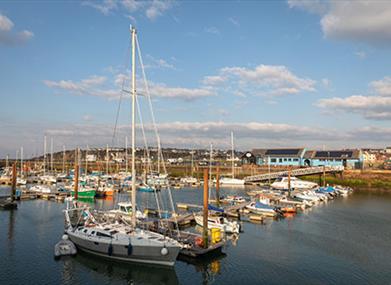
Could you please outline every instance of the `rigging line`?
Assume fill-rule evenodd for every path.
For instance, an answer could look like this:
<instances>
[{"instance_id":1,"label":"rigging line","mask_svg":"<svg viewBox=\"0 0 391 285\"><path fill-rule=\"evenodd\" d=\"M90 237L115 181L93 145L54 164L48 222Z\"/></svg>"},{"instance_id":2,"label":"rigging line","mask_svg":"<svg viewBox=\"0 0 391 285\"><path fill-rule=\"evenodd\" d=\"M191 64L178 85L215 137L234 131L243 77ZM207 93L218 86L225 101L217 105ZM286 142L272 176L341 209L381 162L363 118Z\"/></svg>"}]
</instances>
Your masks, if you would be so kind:
<instances>
[{"instance_id":1,"label":"rigging line","mask_svg":"<svg viewBox=\"0 0 391 285\"><path fill-rule=\"evenodd\" d=\"M118 106L117 110L115 123L114 127L113 132L111 143L111 147L115 146L114 145L114 141L116 134L119 116L123 93L124 93L124 89L125 81L126 77L124 76L122 80L120 95ZM129 41L127 51L126 49L125 58L125 71L129 68L130 56L131 41Z\"/></svg>"},{"instance_id":2,"label":"rigging line","mask_svg":"<svg viewBox=\"0 0 391 285\"><path fill-rule=\"evenodd\" d=\"M156 125L156 123L151 100L148 84L146 77L145 70L143 63L141 51L140 46L138 41L138 37L136 34L136 44L140 63L144 81L146 92L146 96L148 99L149 107L151 114L152 121L158 146L158 153L161 147L159 134ZM168 186L169 198L173 213L178 232L178 237L180 234L179 229L176 216L177 216L176 213L172 196L171 190L169 184ZM164 173L167 174L167 170L164 161L163 155L161 151L160 152L160 156L162 157L163 167Z\"/></svg>"},{"instance_id":3,"label":"rigging line","mask_svg":"<svg viewBox=\"0 0 391 285\"><path fill-rule=\"evenodd\" d=\"M141 128L144 141L144 146L146 150L147 154L147 159L149 162L149 150L145 133L143 121L141 113L139 101L137 95L136 98L136 103L138 116L140 123ZM159 218L161 218L161 214L159 201L158 201L156 188L154 186L154 192L158 210L159 216Z\"/></svg>"}]
</instances>

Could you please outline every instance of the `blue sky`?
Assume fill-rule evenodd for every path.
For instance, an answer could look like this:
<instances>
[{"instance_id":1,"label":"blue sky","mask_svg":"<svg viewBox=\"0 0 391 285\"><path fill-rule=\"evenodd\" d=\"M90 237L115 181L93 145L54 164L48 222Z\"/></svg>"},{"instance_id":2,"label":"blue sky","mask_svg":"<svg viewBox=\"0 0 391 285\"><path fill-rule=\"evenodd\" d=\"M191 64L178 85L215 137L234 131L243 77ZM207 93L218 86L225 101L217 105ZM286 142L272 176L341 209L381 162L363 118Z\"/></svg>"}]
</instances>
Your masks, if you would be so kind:
<instances>
[{"instance_id":1,"label":"blue sky","mask_svg":"<svg viewBox=\"0 0 391 285\"><path fill-rule=\"evenodd\" d=\"M0 156L15 155L16 150L23 146L27 156L42 152L44 135L53 140L55 149L91 146L103 146L111 143L123 78L129 77L129 24L136 26L156 118L163 146L194 147L207 147L210 143L223 148L229 147L231 130L235 132L235 143L238 148L301 146L312 148L382 147L390 144L391 134L391 76L390 72L391 4L385 1L259 1L126 1L0 2L0 91L2 110L0 114ZM124 145L125 136L130 136L130 103L125 98L122 102L115 145ZM139 98L147 133L151 137L151 122L145 98ZM141 70L139 65L137 70L139 89L143 93ZM126 89L129 89L129 80L125 80Z\"/></svg>"}]
</instances>

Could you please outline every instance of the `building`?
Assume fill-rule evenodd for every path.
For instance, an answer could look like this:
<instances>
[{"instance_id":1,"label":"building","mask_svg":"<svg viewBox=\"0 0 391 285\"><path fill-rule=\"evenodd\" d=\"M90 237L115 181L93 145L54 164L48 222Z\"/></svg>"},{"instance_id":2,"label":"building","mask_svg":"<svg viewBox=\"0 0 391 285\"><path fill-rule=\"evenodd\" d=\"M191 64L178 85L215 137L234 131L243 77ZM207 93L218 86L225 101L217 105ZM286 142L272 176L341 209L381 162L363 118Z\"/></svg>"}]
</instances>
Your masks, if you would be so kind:
<instances>
[{"instance_id":1,"label":"building","mask_svg":"<svg viewBox=\"0 0 391 285\"><path fill-rule=\"evenodd\" d=\"M349 169L359 169L362 167L363 159L362 155L361 150L326 150L324 151L308 151L307 155L305 155L304 162L303 166L342 166Z\"/></svg>"},{"instance_id":2,"label":"building","mask_svg":"<svg viewBox=\"0 0 391 285\"><path fill-rule=\"evenodd\" d=\"M363 158L361 150L330 150L326 151L308 150L304 148L288 148L284 149L254 149L245 153L242 157L242 163L245 164L268 165L275 166L293 166L300 167L323 166L344 166L345 168L356 169L360 169L363 164Z\"/></svg>"},{"instance_id":3,"label":"building","mask_svg":"<svg viewBox=\"0 0 391 285\"><path fill-rule=\"evenodd\" d=\"M279 149L254 149L250 152L246 152L242 157L242 163L245 164L270 165L273 166L301 166L305 150L304 148L283 148Z\"/></svg>"}]
</instances>

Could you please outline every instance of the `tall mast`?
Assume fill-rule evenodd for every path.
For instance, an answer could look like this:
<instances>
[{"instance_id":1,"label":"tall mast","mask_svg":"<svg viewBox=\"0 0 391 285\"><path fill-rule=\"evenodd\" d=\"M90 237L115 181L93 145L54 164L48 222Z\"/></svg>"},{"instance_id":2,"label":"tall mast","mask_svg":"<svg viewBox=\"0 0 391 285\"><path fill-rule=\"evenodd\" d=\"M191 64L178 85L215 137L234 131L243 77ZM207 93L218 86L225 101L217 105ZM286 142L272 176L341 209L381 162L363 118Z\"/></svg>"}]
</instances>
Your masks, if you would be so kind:
<instances>
[{"instance_id":1,"label":"tall mast","mask_svg":"<svg viewBox=\"0 0 391 285\"><path fill-rule=\"evenodd\" d=\"M135 56L136 46L135 48L136 29L133 27L131 27L132 54L132 75L131 73L132 79L132 142L131 140L132 148L132 161L131 165L132 171L132 224L135 229L136 225L136 180L135 157L135 122L136 118L135 115L136 109L135 111L136 95L136 82L135 77L136 67L135 60L136 60Z\"/></svg>"},{"instance_id":2,"label":"tall mast","mask_svg":"<svg viewBox=\"0 0 391 285\"><path fill-rule=\"evenodd\" d=\"M51 138L51 148L50 163L50 168L53 175L53 138Z\"/></svg>"},{"instance_id":3,"label":"tall mast","mask_svg":"<svg viewBox=\"0 0 391 285\"><path fill-rule=\"evenodd\" d=\"M209 181L208 185L210 183L211 185L209 186L213 186L212 175L212 167L213 151L213 145L211 142L210 147L210 153L209 170ZM210 200L210 195L211 191L209 191L209 198Z\"/></svg>"},{"instance_id":4,"label":"tall mast","mask_svg":"<svg viewBox=\"0 0 391 285\"><path fill-rule=\"evenodd\" d=\"M44 159L43 157L44 162L43 160L44 175L46 175L46 146L47 148L46 141L46 136L44 136Z\"/></svg>"},{"instance_id":5,"label":"tall mast","mask_svg":"<svg viewBox=\"0 0 391 285\"><path fill-rule=\"evenodd\" d=\"M23 148L22 146L20 152L21 152L20 165L21 165L20 168L21 166L20 173L22 177L23 175Z\"/></svg>"},{"instance_id":6,"label":"tall mast","mask_svg":"<svg viewBox=\"0 0 391 285\"><path fill-rule=\"evenodd\" d=\"M65 173L65 145L63 145L63 159L62 168L62 172Z\"/></svg>"},{"instance_id":7,"label":"tall mast","mask_svg":"<svg viewBox=\"0 0 391 285\"><path fill-rule=\"evenodd\" d=\"M106 175L108 175L109 169L109 156L108 143L106 146Z\"/></svg>"},{"instance_id":8,"label":"tall mast","mask_svg":"<svg viewBox=\"0 0 391 285\"><path fill-rule=\"evenodd\" d=\"M86 148L85 157L85 165L86 163L85 168L86 166L85 171L85 175L87 175L88 171L88 158L87 158L89 147L87 144Z\"/></svg>"},{"instance_id":9,"label":"tall mast","mask_svg":"<svg viewBox=\"0 0 391 285\"><path fill-rule=\"evenodd\" d=\"M193 177L193 170L194 156L194 152L192 149L191 154L191 177Z\"/></svg>"},{"instance_id":10,"label":"tall mast","mask_svg":"<svg viewBox=\"0 0 391 285\"><path fill-rule=\"evenodd\" d=\"M235 175L234 172L234 144L233 133L231 130L231 145L232 149L231 152L232 168L232 177L233 179Z\"/></svg>"},{"instance_id":11,"label":"tall mast","mask_svg":"<svg viewBox=\"0 0 391 285\"><path fill-rule=\"evenodd\" d=\"M128 173L128 138L126 135L125 140L125 172Z\"/></svg>"}]
</instances>

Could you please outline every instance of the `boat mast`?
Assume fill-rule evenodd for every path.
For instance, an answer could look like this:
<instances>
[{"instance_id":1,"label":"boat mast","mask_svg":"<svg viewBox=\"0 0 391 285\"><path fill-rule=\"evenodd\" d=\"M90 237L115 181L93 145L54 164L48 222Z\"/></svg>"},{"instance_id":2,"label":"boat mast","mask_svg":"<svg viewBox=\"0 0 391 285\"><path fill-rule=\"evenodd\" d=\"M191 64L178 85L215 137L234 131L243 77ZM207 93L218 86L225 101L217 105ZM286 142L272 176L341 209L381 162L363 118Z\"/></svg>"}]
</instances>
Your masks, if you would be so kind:
<instances>
[{"instance_id":1,"label":"boat mast","mask_svg":"<svg viewBox=\"0 0 391 285\"><path fill-rule=\"evenodd\" d=\"M43 160L44 158L43 165L44 171L44 175L46 175L46 145L47 147L46 142L46 136L44 136L44 156Z\"/></svg>"},{"instance_id":2,"label":"boat mast","mask_svg":"<svg viewBox=\"0 0 391 285\"><path fill-rule=\"evenodd\" d=\"M108 143L106 146L106 175L108 175L109 169L109 156Z\"/></svg>"},{"instance_id":3,"label":"boat mast","mask_svg":"<svg viewBox=\"0 0 391 285\"><path fill-rule=\"evenodd\" d=\"M231 130L231 145L232 149L231 152L232 168L232 177L233 179L235 175L234 172L234 144L233 133Z\"/></svg>"},{"instance_id":4,"label":"boat mast","mask_svg":"<svg viewBox=\"0 0 391 285\"><path fill-rule=\"evenodd\" d=\"M52 175L53 173L53 138L51 138L51 147L50 162L50 169Z\"/></svg>"},{"instance_id":5,"label":"boat mast","mask_svg":"<svg viewBox=\"0 0 391 285\"><path fill-rule=\"evenodd\" d=\"M87 159L89 147L87 144L86 148L85 157L85 175L89 174L88 173L88 157Z\"/></svg>"},{"instance_id":6,"label":"boat mast","mask_svg":"<svg viewBox=\"0 0 391 285\"><path fill-rule=\"evenodd\" d=\"M62 172L65 173L65 145L63 145L63 159L62 168Z\"/></svg>"},{"instance_id":7,"label":"boat mast","mask_svg":"<svg viewBox=\"0 0 391 285\"><path fill-rule=\"evenodd\" d=\"M128 170L128 138L126 135L125 140L125 170L127 176Z\"/></svg>"},{"instance_id":8,"label":"boat mast","mask_svg":"<svg viewBox=\"0 0 391 285\"><path fill-rule=\"evenodd\" d=\"M20 175L23 176L23 147L21 147L20 153L21 151L20 165L21 165L20 168Z\"/></svg>"},{"instance_id":9,"label":"boat mast","mask_svg":"<svg viewBox=\"0 0 391 285\"><path fill-rule=\"evenodd\" d=\"M135 48L136 29L131 26L131 30L132 52L132 75L131 73L132 79L132 138L131 142L132 146L132 160L131 164L132 172L132 224L135 229L136 225L136 180L135 157L135 114L136 92L136 85L135 74L136 70L135 59Z\"/></svg>"}]
</instances>

